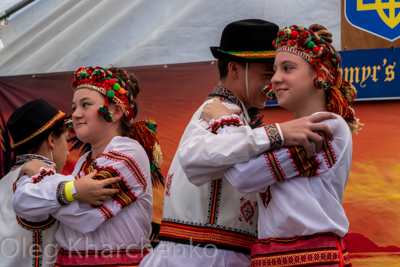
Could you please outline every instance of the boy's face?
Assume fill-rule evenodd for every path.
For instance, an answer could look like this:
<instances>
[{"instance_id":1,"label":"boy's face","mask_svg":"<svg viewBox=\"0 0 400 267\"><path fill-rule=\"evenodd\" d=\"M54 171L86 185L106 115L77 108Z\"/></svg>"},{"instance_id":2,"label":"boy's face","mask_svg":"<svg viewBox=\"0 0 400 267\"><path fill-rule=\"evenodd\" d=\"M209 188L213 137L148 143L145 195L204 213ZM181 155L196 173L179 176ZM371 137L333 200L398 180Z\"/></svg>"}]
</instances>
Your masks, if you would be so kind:
<instances>
[{"instance_id":1,"label":"boy's face","mask_svg":"<svg viewBox=\"0 0 400 267\"><path fill-rule=\"evenodd\" d=\"M68 150L68 135L69 135L67 130L66 130L58 137L54 136L54 148L52 152L54 161L56 164L57 168L57 172L61 172L65 165L69 153Z\"/></svg>"},{"instance_id":2,"label":"boy's face","mask_svg":"<svg viewBox=\"0 0 400 267\"><path fill-rule=\"evenodd\" d=\"M265 107L266 100L261 92L262 88L266 85L271 85L271 79L274 73L273 70L273 63L249 63L248 68L248 78L249 100L249 104L254 107L261 109Z\"/></svg>"}]
</instances>

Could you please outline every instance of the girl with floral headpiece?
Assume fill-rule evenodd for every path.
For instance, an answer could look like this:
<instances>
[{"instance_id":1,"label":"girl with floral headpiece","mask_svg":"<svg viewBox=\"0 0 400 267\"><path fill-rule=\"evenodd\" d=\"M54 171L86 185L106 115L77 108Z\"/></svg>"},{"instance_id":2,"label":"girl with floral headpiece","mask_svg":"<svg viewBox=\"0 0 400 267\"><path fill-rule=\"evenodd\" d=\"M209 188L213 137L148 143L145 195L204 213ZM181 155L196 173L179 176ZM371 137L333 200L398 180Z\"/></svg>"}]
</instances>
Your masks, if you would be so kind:
<instances>
[{"instance_id":1,"label":"girl with floral headpiece","mask_svg":"<svg viewBox=\"0 0 400 267\"><path fill-rule=\"evenodd\" d=\"M237 190L244 193L257 193L257 199L259 212L258 229L258 239L252 247L251 266L351 266L344 239L348 231L349 225L342 203L344 190L350 173L352 150L352 133L357 133L361 125L351 105L356 97L356 91L353 85L342 79L341 57L331 44L333 35L322 25L314 24L308 28L294 25L280 31L273 43L277 51L274 66L274 75L271 80L272 86L263 89L266 98L270 100L277 99L280 106L291 111L296 119L323 112L332 112L338 118L324 122L334 131L334 140L329 140L323 132L319 133L324 139L322 152L309 159L301 156L302 147L285 147L270 151L228 169L223 173ZM232 113L216 103L203 110L204 118L228 115ZM219 130L219 134L223 134L231 130ZM217 122L210 120L210 129Z\"/></svg>"},{"instance_id":2,"label":"girl with floral headpiece","mask_svg":"<svg viewBox=\"0 0 400 267\"><path fill-rule=\"evenodd\" d=\"M113 67L108 69L96 66L77 69L72 85L74 92L72 103L72 121L66 125L74 130L78 139L91 145L91 150L83 155L77 162L71 175L66 176L57 174L45 178L39 187L30 182L30 177L25 176L20 179L14 202L14 209L21 217L33 219L43 214L50 214L60 221L60 227L55 236L60 247L56 266L137 266L149 250L152 214L152 171L157 171L161 156L156 133L156 122L148 120L132 123L138 111L135 100L139 91L138 81L132 74L122 69ZM74 200L80 185L80 178L92 173L97 181L119 176L120 180L110 185L116 192L111 198L106 196L93 205Z\"/></svg>"}]
</instances>

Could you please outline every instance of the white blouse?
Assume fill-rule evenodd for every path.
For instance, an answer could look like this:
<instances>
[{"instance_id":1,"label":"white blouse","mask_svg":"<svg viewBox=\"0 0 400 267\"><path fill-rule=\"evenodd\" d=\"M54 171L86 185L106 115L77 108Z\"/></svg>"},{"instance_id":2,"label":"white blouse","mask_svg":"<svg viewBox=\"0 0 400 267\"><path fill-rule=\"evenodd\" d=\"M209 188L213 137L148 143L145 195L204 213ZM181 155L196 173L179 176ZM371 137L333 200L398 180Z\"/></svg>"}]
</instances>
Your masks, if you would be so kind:
<instances>
[{"instance_id":1,"label":"white blouse","mask_svg":"<svg viewBox=\"0 0 400 267\"><path fill-rule=\"evenodd\" d=\"M94 160L98 170L104 169L113 171L117 175L121 177L120 192L111 199L105 201L103 206L91 206L90 204L74 201L67 205L61 205L57 200L56 194L59 183L63 181L73 181L85 175L83 172L79 173L81 166L86 161L87 153L79 159L72 174L67 176L57 174L45 177L35 184L30 177L26 176L20 178L17 184L17 188L13 200L13 204L16 214L23 218L33 221L42 216L50 214L60 221L60 227L56 234L57 241L61 247L67 250L98 250L123 249L138 250L145 246L150 244L149 238L151 231L152 209L152 192L150 168L149 160L143 148L138 142L127 137L118 137L113 138L104 151Z\"/></svg>"},{"instance_id":2,"label":"white blouse","mask_svg":"<svg viewBox=\"0 0 400 267\"><path fill-rule=\"evenodd\" d=\"M299 169L300 165L289 148L283 148L268 152L252 158L247 162L239 163L224 171L224 175L239 192L248 193L258 193L257 198L259 211L258 230L258 239L295 237L301 235L310 235L322 232L333 232L342 237L348 232L349 223L342 205L343 195L350 171L352 155L352 138L350 129L342 117L336 115L338 119L322 121L334 131L334 141L329 141L326 137L323 151L319 154L313 153L319 167L313 169L310 177L299 176L300 172L307 175Z\"/></svg>"}]
</instances>

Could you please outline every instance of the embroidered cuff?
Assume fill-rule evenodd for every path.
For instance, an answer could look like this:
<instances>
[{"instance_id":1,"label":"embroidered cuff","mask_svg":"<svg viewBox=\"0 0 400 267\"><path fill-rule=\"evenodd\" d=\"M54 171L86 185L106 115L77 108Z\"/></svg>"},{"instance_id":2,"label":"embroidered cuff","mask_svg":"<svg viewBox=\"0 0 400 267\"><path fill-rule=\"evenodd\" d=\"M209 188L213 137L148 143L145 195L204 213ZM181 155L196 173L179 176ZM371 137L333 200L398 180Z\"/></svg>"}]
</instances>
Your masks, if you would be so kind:
<instances>
[{"instance_id":1,"label":"embroidered cuff","mask_svg":"<svg viewBox=\"0 0 400 267\"><path fill-rule=\"evenodd\" d=\"M58 201L60 205L66 205L71 203L64 197L65 184L69 181L62 181L64 182L60 182L57 188L56 196L57 200Z\"/></svg>"},{"instance_id":2,"label":"embroidered cuff","mask_svg":"<svg viewBox=\"0 0 400 267\"><path fill-rule=\"evenodd\" d=\"M223 116L216 120L212 119L209 123L210 129L211 132L215 134L225 134L238 127L243 125L243 124L240 120L239 116L235 114L233 114L229 116Z\"/></svg>"},{"instance_id":3,"label":"embroidered cuff","mask_svg":"<svg viewBox=\"0 0 400 267\"><path fill-rule=\"evenodd\" d=\"M281 130L279 123L275 123L276 126L280 135L281 139L281 147L285 146L284 145L284 136Z\"/></svg>"},{"instance_id":4,"label":"embroidered cuff","mask_svg":"<svg viewBox=\"0 0 400 267\"><path fill-rule=\"evenodd\" d=\"M270 150L275 150L273 149L281 148L283 145L283 141L281 133L279 126L276 125L278 124L274 124L270 125L264 126L270 142Z\"/></svg>"},{"instance_id":5,"label":"embroidered cuff","mask_svg":"<svg viewBox=\"0 0 400 267\"><path fill-rule=\"evenodd\" d=\"M31 177L31 182L35 184L38 183L46 176L54 175L55 173L53 169L49 168L47 168L41 167L38 174Z\"/></svg>"}]
</instances>

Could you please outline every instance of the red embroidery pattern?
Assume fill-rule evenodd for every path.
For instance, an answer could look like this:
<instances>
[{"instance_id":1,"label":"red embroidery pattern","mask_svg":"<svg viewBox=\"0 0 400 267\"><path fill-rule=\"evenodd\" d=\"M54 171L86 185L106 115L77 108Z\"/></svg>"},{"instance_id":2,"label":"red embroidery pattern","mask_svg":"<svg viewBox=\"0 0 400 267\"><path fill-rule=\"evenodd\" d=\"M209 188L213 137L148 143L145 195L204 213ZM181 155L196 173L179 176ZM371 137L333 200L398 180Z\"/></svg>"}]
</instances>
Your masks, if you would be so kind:
<instances>
[{"instance_id":1,"label":"red embroidery pattern","mask_svg":"<svg viewBox=\"0 0 400 267\"><path fill-rule=\"evenodd\" d=\"M279 182L287 179L286 175L282 168L280 164L279 159L276 154L274 151L270 152L264 153L264 156L269 167L270 171L274 178L276 182Z\"/></svg>"},{"instance_id":2,"label":"red embroidery pattern","mask_svg":"<svg viewBox=\"0 0 400 267\"><path fill-rule=\"evenodd\" d=\"M106 158L109 160L116 162L122 162L128 168L130 172L137 181L139 185L143 188L143 192L145 192L147 185L147 183L142 172L140 168L137 164L135 160L127 155L121 153L116 151L111 151L107 153L98 155L98 158Z\"/></svg>"},{"instance_id":3,"label":"red embroidery pattern","mask_svg":"<svg viewBox=\"0 0 400 267\"><path fill-rule=\"evenodd\" d=\"M211 130L211 132L215 134L221 127L228 126L232 126L230 125L237 126L241 126L243 125L240 121L238 117L235 117L231 116L228 118L222 118L219 120L214 121L210 126Z\"/></svg>"},{"instance_id":4,"label":"red embroidery pattern","mask_svg":"<svg viewBox=\"0 0 400 267\"><path fill-rule=\"evenodd\" d=\"M214 244L216 247L226 249L232 250L244 253L249 253L252 245L256 239L253 237L245 234L234 232L228 229L218 229L213 227L197 226L172 222L162 221L159 236L160 240L170 241L180 243L197 245L198 244L203 245Z\"/></svg>"},{"instance_id":5,"label":"red embroidery pattern","mask_svg":"<svg viewBox=\"0 0 400 267\"><path fill-rule=\"evenodd\" d=\"M332 144L330 140L329 140L324 132L318 132L319 135L322 136L323 140L322 153L324 157L324 159L329 169L334 165L337 161L336 155L332 146Z\"/></svg>"},{"instance_id":6,"label":"red embroidery pattern","mask_svg":"<svg viewBox=\"0 0 400 267\"><path fill-rule=\"evenodd\" d=\"M333 233L319 233L309 236L301 236L283 239L275 238L257 240L252 247L251 258L251 267L268 266L277 266L281 267L290 266L340 266L347 267L351 265L344 239Z\"/></svg>"},{"instance_id":7,"label":"red embroidery pattern","mask_svg":"<svg viewBox=\"0 0 400 267\"><path fill-rule=\"evenodd\" d=\"M39 170L39 174L35 175L31 177L31 182L35 184L38 183L46 176L54 175L56 173L51 169L46 169L42 167Z\"/></svg>"},{"instance_id":8,"label":"red embroidery pattern","mask_svg":"<svg viewBox=\"0 0 400 267\"><path fill-rule=\"evenodd\" d=\"M319 163L315 156L309 159L307 157L305 149L301 146L294 146L296 147L291 147L287 148L287 153L289 153L296 170L299 174L299 176L306 177L316 176L318 173L319 167Z\"/></svg>"},{"instance_id":9,"label":"red embroidery pattern","mask_svg":"<svg viewBox=\"0 0 400 267\"><path fill-rule=\"evenodd\" d=\"M138 266L144 257L149 253L148 249L138 250L123 250L125 249L117 250L101 250L71 251L61 248L59 251L57 261L55 265L57 267L66 266L133 266Z\"/></svg>"},{"instance_id":10,"label":"red embroidery pattern","mask_svg":"<svg viewBox=\"0 0 400 267\"><path fill-rule=\"evenodd\" d=\"M172 180L174 174L172 173L173 174L168 174L167 178L166 189L165 194L166 196L170 196L170 192L171 188Z\"/></svg>"},{"instance_id":11,"label":"red embroidery pattern","mask_svg":"<svg viewBox=\"0 0 400 267\"><path fill-rule=\"evenodd\" d=\"M210 197L209 202L209 206L207 214L207 222L212 225L216 222L218 217L219 211L219 206L222 188L222 180L221 178L216 180L211 181Z\"/></svg>"},{"instance_id":12,"label":"red embroidery pattern","mask_svg":"<svg viewBox=\"0 0 400 267\"><path fill-rule=\"evenodd\" d=\"M259 194L261 199L261 201L263 204L265 209L267 209L268 205L271 200L272 196L271 197L270 186L268 186L267 190L263 193L261 193Z\"/></svg>"},{"instance_id":13,"label":"red embroidery pattern","mask_svg":"<svg viewBox=\"0 0 400 267\"><path fill-rule=\"evenodd\" d=\"M115 216L114 215L114 214L111 209L110 210L107 206L103 205L101 206L97 206L96 208L100 211L103 216L105 220L107 220Z\"/></svg>"},{"instance_id":14,"label":"red embroidery pattern","mask_svg":"<svg viewBox=\"0 0 400 267\"><path fill-rule=\"evenodd\" d=\"M255 202L251 202L250 200L246 200L246 199L242 197L240 200L241 205L240 210L241 215L239 216L239 220L242 221L244 220L245 221L251 225L253 224L253 219L255 210L257 207L257 203Z\"/></svg>"},{"instance_id":15,"label":"red embroidery pattern","mask_svg":"<svg viewBox=\"0 0 400 267\"><path fill-rule=\"evenodd\" d=\"M98 172L94 178L94 179L99 180L103 180L108 178L120 176L122 179L119 181L108 186L110 188L118 189L120 191L112 197L113 201L118 204L121 209L131 204L137 200L137 197L135 192L131 190L130 186L119 171L119 170L111 166L106 166L108 167L104 167L100 170Z\"/></svg>"},{"instance_id":16,"label":"red embroidery pattern","mask_svg":"<svg viewBox=\"0 0 400 267\"><path fill-rule=\"evenodd\" d=\"M339 257L339 252L334 250L327 250L329 251L302 252L284 255L274 256L262 256L251 260L251 267L266 266L277 266L281 267L286 266L315 266L320 265L329 266L333 265L337 267L340 262ZM346 263L349 260L347 251L343 256ZM346 266L352 266L350 265L343 265Z\"/></svg>"}]
</instances>

